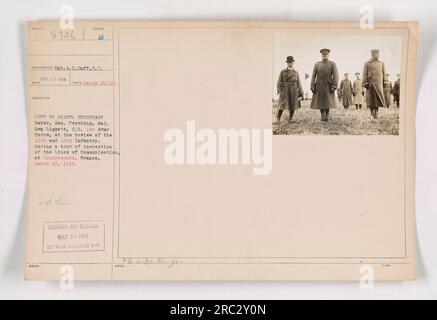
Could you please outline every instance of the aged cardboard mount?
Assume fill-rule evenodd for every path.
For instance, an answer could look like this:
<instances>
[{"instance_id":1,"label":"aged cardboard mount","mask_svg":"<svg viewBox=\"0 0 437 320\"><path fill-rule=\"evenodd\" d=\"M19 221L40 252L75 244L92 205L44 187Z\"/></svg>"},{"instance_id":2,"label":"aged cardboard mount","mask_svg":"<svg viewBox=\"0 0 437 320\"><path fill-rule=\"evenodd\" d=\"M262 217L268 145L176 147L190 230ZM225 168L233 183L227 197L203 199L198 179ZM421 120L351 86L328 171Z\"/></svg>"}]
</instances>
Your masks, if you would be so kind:
<instances>
[{"instance_id":1,"label":"aged cardboard mount","mask_svg":"<svg viewBox=\"0 0 437 320\"><path fill-rule=\"evenodd\" d=\"M57 21L37 21L28 23L29 188L28 193L28 244L25 272L27 280L55 280L66 275L64 270L73 270L75 280L359 280L371 270L376 280L413 280L416 274L414 196L415 153L416 67L419 24L411 22L378 23L373 30L361 30L356 23L226 22L175 22L75 21L74 29L61 29ZM384 54L399 57L401 78L399 116L399 135L272 135L272 107L278 75L275 59L282 40L290 42L307 34L334 38L340 35L354 41L384 38L400 44L400 49ZM302 108L295 117L319 111ZM293 52L280 53L282 65ZM317 62L319 51L307 53ZM296 56L296 69L304 62ZM383 118L368 122L375 127ZM329 131L331 121L322 127Z\"/></svg>"}]
</instances>

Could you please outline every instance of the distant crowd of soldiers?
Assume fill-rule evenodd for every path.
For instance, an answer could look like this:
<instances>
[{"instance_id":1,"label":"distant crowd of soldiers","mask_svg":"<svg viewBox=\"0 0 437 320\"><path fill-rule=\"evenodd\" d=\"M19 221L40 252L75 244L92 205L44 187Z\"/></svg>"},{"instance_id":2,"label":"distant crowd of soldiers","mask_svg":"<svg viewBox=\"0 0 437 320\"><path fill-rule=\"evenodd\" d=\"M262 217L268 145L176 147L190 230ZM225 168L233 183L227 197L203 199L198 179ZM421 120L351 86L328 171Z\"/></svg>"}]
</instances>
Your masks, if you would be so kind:
<instances>
[{"instance_id":1,"label":"distant crowd of soldiers","mask_svg":"<svg viewBox=\"0 0 437 320\"><path fill-rule=\"evenodd\" d=\"M342 104L345 109L348 109L352 105L356 107L356 109L362 109L362 106L366 104L366 96L367 92L364 87L361 79L361 75L358 71L356 74L355 72L356 80L352 83L349 79L349 73L344 73L344 78L341 82L338 91L338 97ZM400 80L400 74L397 74L397 80L393 83L389 80L390 74L386 74L386 78L385 83L383 90L385 102L385 106L389 108L393 105L399 108Z\"/></svg>"},{"instance_id":2,"label":"distant crowd of soldiers","mask_svg":"<svg viewBox=\"0 0 437 320\"><path fill-rule=\"evenodd\" d=\"M337 107L335 92L336 90L339 99L345 109L349 109L350 106L354 106L358 109L362 109L365 104L370 110L371 116L377 120L379 108L384 107L390 108L393 104L399 108L400 100L400 74L397 75L397 80L393 85L390 81L385 69L385 65L379 58L380 52L377 48L371 51L372 58L364 64L364 69L362 77L359 72L355 73L356 78L353 83L349 79L349 73L345 73L343 79L338 87L339 78L336 63L329 60L329 55L331 51L323 48L320 52L323 59L315 64L311 80L311 90L313 94L311 101L311 108L320 110L321 114L321 120L325 122L329 121L330 109ZM293 118L295 111L300 108L300 100L304 98L304 94L301 83L299 73L293 68L295 60L293 56L288 56L286 60L287 68L281 71L277 84L279 99L277 121L280 122L284 109L290 112L289 123Z\"/></svg>"}]
</instances>

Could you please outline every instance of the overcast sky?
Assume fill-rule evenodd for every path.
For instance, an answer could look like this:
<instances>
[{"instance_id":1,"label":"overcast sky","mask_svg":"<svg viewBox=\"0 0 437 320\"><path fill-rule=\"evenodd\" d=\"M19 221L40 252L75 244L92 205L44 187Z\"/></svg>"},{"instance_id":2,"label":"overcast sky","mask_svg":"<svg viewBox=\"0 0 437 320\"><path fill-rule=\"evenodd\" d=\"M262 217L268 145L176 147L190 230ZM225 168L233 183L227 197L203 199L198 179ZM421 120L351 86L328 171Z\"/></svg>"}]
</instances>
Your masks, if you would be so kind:
<instances>
[{"instance_id":1,"label":"overcast sky","mask_svg":"<svg viewBox=\"0 0 437 320\"><path fill-rule=\"evenodd\" d=\"M355 73L358 72L362 73L364 64L367 61L371 58L371 50L375 48L380 49L380 60L384 62L386 66L386 72L390 74L390 81L396 81L396 74L400 73L401 68L402 48L402 37L398 36L376 35L366 35L336 34L323 33L315 31L293 31L289 32L279 32L275 34L274 69L274 80L273 89L274 97L277 98L276 93L276 84L280 71L286 67L285 61L287 56L294 56L296 61L294 67L300 74L304 91L310 90L310 80L315 62L320 61L321 59L320 49L325 48L331 49L330 60L335 61L339 72L340 80L344 78L343 74L346 72L350 73L349 79L355 79ZM309 79L305 80L305 72L309 75Z\"/></svg>"}]
</instances>

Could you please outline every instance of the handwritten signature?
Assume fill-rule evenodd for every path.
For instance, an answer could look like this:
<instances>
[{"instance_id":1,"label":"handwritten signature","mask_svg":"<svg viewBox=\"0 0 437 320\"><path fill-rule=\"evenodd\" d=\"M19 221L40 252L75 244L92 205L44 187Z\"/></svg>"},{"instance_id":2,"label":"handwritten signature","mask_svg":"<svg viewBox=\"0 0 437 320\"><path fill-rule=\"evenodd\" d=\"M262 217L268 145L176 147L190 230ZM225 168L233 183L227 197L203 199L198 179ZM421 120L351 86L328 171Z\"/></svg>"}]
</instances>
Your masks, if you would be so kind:
<instances>
[{"instance_id":1,"label":"handwritten signature","mask_svg":"<svg viewBox=\"0 0 437 320\"><path fill-rule=\"evenodd\" d=\"M45 208L54 207L62 207L71 205L71 202L66 199L62 197L58 197L60 198L50 198L39 202L39 207L47 207Z\"/></svg>"},{"instance_id":2,"label":"handwritten signature","mask_svg":"<svg viewBox=\"0 0 437 320\"><path fill-rule=\"evenodd\" d=\"M122 263L129 265L167 265L169 269L181 264L183 262L177 259L156 258L140 258L142 259L134 258L124 258Z\"/></svg>"}]
</instances>

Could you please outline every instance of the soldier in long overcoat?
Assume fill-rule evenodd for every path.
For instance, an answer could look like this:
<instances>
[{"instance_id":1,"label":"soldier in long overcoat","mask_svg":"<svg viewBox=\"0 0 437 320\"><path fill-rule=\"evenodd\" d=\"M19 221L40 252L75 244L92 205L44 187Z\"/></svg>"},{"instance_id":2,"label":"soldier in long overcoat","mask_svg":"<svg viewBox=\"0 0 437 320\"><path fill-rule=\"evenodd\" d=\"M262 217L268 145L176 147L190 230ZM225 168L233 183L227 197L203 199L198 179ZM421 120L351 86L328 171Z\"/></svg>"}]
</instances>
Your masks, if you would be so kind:
<instances>
[{"instance_id":1,"label":"soldier in long overcoat","mask_svg":"<svg viewBox=\"0 0 437 320\"><path fill-rule=\"evenodd\" d=\"M353 93L353 89L352 84L348 77L350 77L349 76L348 72L344 74L345 78L341 81L338 93L339 98L341 98L342 102L344 108L348 110L349 106L353 104L352 97Z\"/></svg>"},{"instance_id":2,"label":"soldier in long overcoat","mask_svg":"<svg viewBox=\"0 0 437 320\"><path fill-rule=\"evenodd\" d=\"M356 105L356 109L362 109L362 107L364 103L364 89L362 80L360 78L360 73L358 72L354 75L356 75L356 80L354 81L353 88L353 104Z\"/></svg>"},{"instance_id":3,"label":"soldier in long overcoat","mask_svg":"<svg viewBox=\"0 0 437 320\"><path fill-rule=\"evenodd\" d=\"M335 62L329 60L329 55L331 51L328 49L321 49L322 61L318 62L315 64L311 80L311 90L313 93L313 97L311 103L311 108L321 110L322 121L329 121L329 110L332 108L336 108L336 100L335 91L337 90L339 81L338 70Z\"/></svg>"},{"instance_id":4,"label":"soldier in long overcoat","mask_svg":"<svg viewBox=\"0 0 437 320\"><path fill-rule=\"evenodd\" d=\"M384 95L387 108L388 108L391 106L392 102L392 97L391 97L393 92L393 88L392 84L389 80L389 74L386 75L387 80L387 84L384 88Z\"/></svg>"},{"instance_id":5,"label":"soldier in long overcoat","mask_svg":"<svg viewBox=\"0 0 437 320\"><path fill-rule=\"evenodd\" d=\"M397 80L394 84L393 87L393 99L396 106L399 107L400 95L400 74L397 74L398 79Z\"/></svg>"},{"instance_id":6,"label":"soldier in long overcoat","mask_svg":"<svg viewBox=\"0 0 437 320\"><path fill-rule=\"evenodd\" d=\"M280 122L284 110L289 110L290 114L289 121L290 123L293 118L294 114L296 110L300 108L300 103L299 98L303 98L303 91L299 75L299 73L293 68L295 60L292 56L288 56L286 60L287 68L281 71L277 83L277 92L279 95L279 104L277 117L277 121Z\"/></svg>"},{"instance_id":7,"label":"soldier in long overcoat","mask_svg":"<svg viewBox=\"0 0 437 320\"><path fill-rule=\"evenodd\" d=\"M363 76L363 85L367 90L366 94L367 106L371 110L371 114L375 119L378 118L378 111L380 107L385 107L386 105L384 93L384 87L387 86L387 81L384 63L379 60L379 52L378 48L371 51L372 57L369 61L365 63L364 67Z\"/></svg>"}]
</instances>

